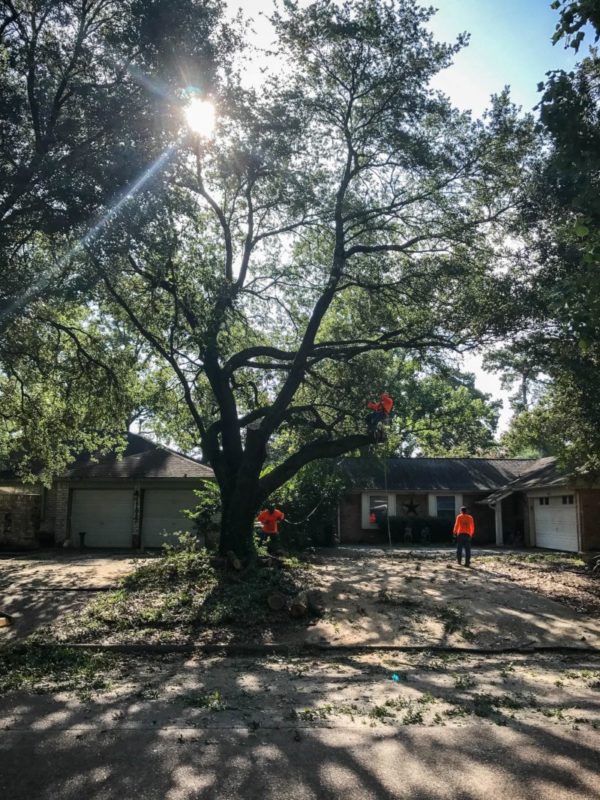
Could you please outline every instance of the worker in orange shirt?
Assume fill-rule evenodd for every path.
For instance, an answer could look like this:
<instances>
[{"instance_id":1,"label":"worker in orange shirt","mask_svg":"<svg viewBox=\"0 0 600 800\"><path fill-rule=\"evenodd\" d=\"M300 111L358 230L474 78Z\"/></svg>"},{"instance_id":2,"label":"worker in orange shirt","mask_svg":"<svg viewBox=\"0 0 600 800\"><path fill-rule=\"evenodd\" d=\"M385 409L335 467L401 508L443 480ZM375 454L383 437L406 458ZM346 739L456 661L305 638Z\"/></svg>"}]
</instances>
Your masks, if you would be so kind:
<instances>
[{"instance_id":1,"label":"worker in orange shirt","mask_svg":"<svg viewBox=\"0 0 600 800\"><path fill-rule=\"evenodd\" d=\"M388 421L394 405L393 399L385 390L380 396L380 402L368 402L367 407L372 411L367 416L366 420L369 433L376 434L380 422L384 423Z\"/></svg>"},{"instance_id":2,"label":"worker in orange shirt","mask_svg":"<svg viewBox=\"0 0 600 800\"><path fill-rule=\"evenodd\" d=\"M462 551L465 550L465 566L469 568L471 560L471 544L475 531L475 526L473 517L467 513L467 508L463 506L460 510L460 514L456 517L453 532L457 540L457 561L459 565L462 563Z\"/></svg>"},{"instance_id":3,"label":"worker in orange shirt","mask_svg":"<svg viewBox=\"0 0 600 800\"><path fill-rule=\"evenodd\" d=\"M278 525L279 521L283 521L285 517L284 513L271 504L258 514L257 520L262 524L261 536L262 542L266 541L269 552L272 552L276 547L278 532Z\"/></svg>"}]
</instances>

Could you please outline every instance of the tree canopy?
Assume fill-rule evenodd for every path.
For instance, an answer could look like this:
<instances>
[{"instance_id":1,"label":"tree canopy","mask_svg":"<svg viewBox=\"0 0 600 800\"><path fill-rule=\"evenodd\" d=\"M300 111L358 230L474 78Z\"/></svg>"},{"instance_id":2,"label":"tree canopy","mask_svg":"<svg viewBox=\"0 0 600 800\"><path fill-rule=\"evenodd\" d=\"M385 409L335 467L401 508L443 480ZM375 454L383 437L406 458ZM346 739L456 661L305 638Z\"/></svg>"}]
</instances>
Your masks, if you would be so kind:
<instances>
[{"instance_id":1,"label":"tree canopy","mask_svg":"<svg viewBox=\"0 0 600 800\"><path fill-rule=\"evenodd\" d=\"M536 136L533 120L518 113L506 92L495 98L482 121L454 109L446 97L431 88L430 79L449 64L464 43L438 44L425 26L432 12L406 0L341 3L318 0L306 6L287 1L273 16L278 62L259 88L247 88L234 65L241 41L219 21L220 4L181 3L192 14L205 14L205 28L194 30L184 13L181 31L154 42L156 4L97 4L111 13L105 41L130 52L111 129L92 162L84 161L65 230L44 232L42 247L70 253L41 272L55 276L55 263L64 266L59 295L91 313L90 327L69 325L74 360L86 357L78 346L88 341L88 368L121 370L122 417L131 418L141 397L155 425L174 440L198 447L217 475L223 510L221 548L242 554L252 550L252 521L258 506L306 464L369 444L363 421L365 402L384 388L397 369L413 394L397 403L397 431L412 430L404 445L439 452L448 447L486 447L494 422L494 410L445 364L443 355L492 341L519 324L522 311L512 271L515 256L506 239L522 206L519 185L530 169ZM92 180L99 210L110 209L109 187L158 161L161 171L89 237L81 236L76 209ZM212 139L184 129L182 103L189 94L211 98L218 118ZM463 412L464 429L453 437L425 434L440 405ZM34 322L49 301L50 293L37 305L33 296L20 305ZM40 189L22 195L34 228ZM196 51L178 50L179 40L197 35ZM108 363L96 357L91 341L98 334ZM112 69L101 59L97 66L103 84ZM123 157L111 159L111 146L124 141ZM29 266L37 243L19 251ZM198 76L192 81L185 69L187 54ZM60 208L60 186L47 202ZM14 20L4 27L19 36Z\"/></svg>"},{"instance_id":2,"label":"tree canopy","mask_svg":"<svg viewBox=\"0 0 600 800\"><path fill-rule=\"evenodd\" d=\"M600 254L600 203L597 189L600 172L600 61L592 50L572 72L554 71L541 86L540 118L549 145L526 188L525 212L520 222L520 235L524 243L529 270L523 281L523 302L531 308L529 322L511 344L491 361L519 379L524 390L524 398L517 407L518 414L505 441L510 453L529 451L558 455L572 469L597 471L600 467L600 384L598 380L600 351L600 284L598 274ZM589 21L599 23L589 6ZM533 389L534 395L527 400L528 388Z\"/></svg>"}]
</instances>

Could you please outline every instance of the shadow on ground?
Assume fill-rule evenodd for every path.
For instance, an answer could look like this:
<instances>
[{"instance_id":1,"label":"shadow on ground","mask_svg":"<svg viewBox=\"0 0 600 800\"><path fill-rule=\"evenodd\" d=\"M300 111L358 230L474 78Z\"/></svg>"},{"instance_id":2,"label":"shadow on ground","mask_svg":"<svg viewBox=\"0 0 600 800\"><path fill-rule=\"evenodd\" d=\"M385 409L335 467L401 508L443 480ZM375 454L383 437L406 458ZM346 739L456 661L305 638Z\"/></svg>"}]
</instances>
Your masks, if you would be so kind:
<instances>
[{"instance_id":1,"label":"shadow on ground","mask_svg":"<svg viewBox=\"0 0 600 800\"><path fill-rule=\"evenodd\" d=\"M142 797L152 800L255 798L300 800L409 798L423 800L463 800L513 798L521 800L586 800L600 796L598 765L600 738L590 721L600 721L599 692L584 681L600 666L572 658L545 664L526 659L510 663L480 659L403 661L394 665L373 655L332 660L272 659L259 661L212 659L121 660L112 691L89 696L12 693L5 698L0 741L0 792L13 800L67 800ZM447 709L466 708L481 695L524 697L536 690L535 704L523 708L488 705L486 713L447 714ZM568 684L568 707L556 716L556 700L567 690L550 682L558 674ZM459 678L477 675L477 686L464 687ZM401 686L390 678L393 668L401 673ZM418 708L426 708L427 718L416 717ZM376 710L389 708L389 718Z\"/></svg>"}]
</instances>

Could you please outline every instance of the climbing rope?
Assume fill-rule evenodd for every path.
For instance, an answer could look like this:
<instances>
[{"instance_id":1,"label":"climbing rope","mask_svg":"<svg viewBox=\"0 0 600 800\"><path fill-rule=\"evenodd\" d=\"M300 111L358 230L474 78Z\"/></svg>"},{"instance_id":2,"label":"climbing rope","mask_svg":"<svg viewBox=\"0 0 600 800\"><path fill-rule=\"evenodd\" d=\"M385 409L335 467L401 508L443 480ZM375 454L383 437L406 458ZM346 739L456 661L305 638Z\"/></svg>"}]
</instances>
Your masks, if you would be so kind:
<instances>
[{"instance_id":1,"label":"climbing rope","mask_svg":"<svg viewBox=\"0 0 600 800\"><path fill-rule=\"evenodd\" d=\"M308 520L316 511L322 503L324 498L321 498L317 504L309 513L304 519L298 521L294 521L290 520L287 517L281 522L296 526L305 524Z\"/></svg>"},{"instance_id":2,"label":"climbing rope","mask_svg":"<svg viewBox=\"0 0 600 800\"><path fill-rule=\"evenodd\" d=\"M387 466L387 458L384 457L383 461L384 467L384 487L386 495L386 503L387 509L386 518L388 538L388 541L391 553L392 544L391 535L390 521L389 516L389 496L388 489Z\"/></svg>"}]
</instances>

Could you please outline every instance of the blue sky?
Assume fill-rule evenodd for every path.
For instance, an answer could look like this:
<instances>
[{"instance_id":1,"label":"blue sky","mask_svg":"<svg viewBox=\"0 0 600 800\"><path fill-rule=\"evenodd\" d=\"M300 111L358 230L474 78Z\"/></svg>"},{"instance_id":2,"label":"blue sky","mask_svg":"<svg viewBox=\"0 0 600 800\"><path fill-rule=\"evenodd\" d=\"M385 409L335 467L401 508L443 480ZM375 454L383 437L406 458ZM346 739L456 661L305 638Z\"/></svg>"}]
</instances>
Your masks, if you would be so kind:
<instances>
[{"instance_id":1,"label":"blue sky","mask_svg":"<svg viewBox=\"0 0 600 800\"><path fill-rule=\"evenodd\" d=\"M453 42L461 31L471 33L470 45L457 55L453 65L434 79L434 85L445 92L457 107L472 110L475 116L480 116L489 104L490 96L509 84L513 101L525 111L531 111L539 100L537 85L544 80L546 72L555 69L571 69L584 52L577 56L572 49L565 49L563 42L553 46L551 41L559 14L550 8L551 0L432 0L422 5L432 5L439 10L429 24L437 40ZM479 389L503 401L504 407L500 421L500 430L506 429L511 415L507 400L508 394L501 389L499 377L481 370L481 358L474 353L464 358L464 368L476 374L476 384ZM269 14L273 6L270 0L228 0L230 11L241 8L246 16L254 18L255 42L260 46L268 46L273 32L262 14ZM250 81L260 82L260 63L246 72Z\"/></svg>"},{"instance_id":2,"label":"blue sky","mask_svg":"<svg viewBox=\"0 0 600 800\"><path fill-rule=\"evenodd\" d=\"M453 41L459 33L466 31L471 34L469 46L458 54L452 67L436 77L434 85L450 96L454 104L464 109L471 109L475 115L480 115L488 105L491 94L499 92L506 85L510 85L513 101L529 112L539 101L537 86L548 71L560 68L570 70L578 58L572 49L565 49L563 42L553 46L551 40L558 18L558 13L550 8L550 0L437 0L434 4L439 10L429 25L438 40ZM481 357L474 354L464 357L464 368L475 373L477 387L504 402L499 426L501 431L507 428L511 413L507 399L509 394L501 389L499 376L481 370Z\"/></svg>"},{"instance_id":3,"label":"blue sky","mask_svg":"<svg viewBox=\"0 0 600 800\"><path fill-rule=\"evenodd\" d=\"M501 90L505 84L510 85L514 101L526 110L531 110L538 101L537 85L549 70L560 68L571 69L577 59L572 49L565 50L563 43L552 46L551 40L558 18L558 13L550 8L550 0L438 0L432 4L439 9L430 26L437 39L452 42L460 32L466 31L471 34L470 45L457 55L454 66L438 76L434 84L446 92L458 107L473 109L474 113L480 114L488 103L490 94Z\"/></svg>"}]
</instances>

